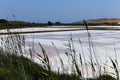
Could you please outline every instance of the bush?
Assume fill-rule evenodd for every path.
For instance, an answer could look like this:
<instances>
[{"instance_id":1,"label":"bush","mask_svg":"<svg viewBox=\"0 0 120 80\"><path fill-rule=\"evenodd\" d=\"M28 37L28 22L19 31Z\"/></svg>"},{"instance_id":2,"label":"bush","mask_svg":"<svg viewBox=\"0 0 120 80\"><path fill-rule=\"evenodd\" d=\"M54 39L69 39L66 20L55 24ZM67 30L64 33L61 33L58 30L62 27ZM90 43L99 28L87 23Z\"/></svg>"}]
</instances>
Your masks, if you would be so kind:
<instances>
[{"instance_id":1,"label":"bush","mask_svg":"<svg viewBox=\"0 0 120 80\"><path fill-rule=\"evenodd\" d=\"M50 21L48 21L48 25L51 26L54 24Z\"/></svg>"},{"instance_id":2,"label":"bush","mask_svg":"<svg viewBox=\"0 0 120 80\"><path fill-rule=\"evenodd\" d=\"M56 22L55 25L61 25L61 23L60 22Z\"/></svg>"},{"instance_id":3,"label":"bush","mask_svg":"<svg viewBox=\"0 0 120 80\"><path fill-rule=\"evenodd\" d=\"M4 19L0 19L0 23L7 23L8 21Z\"/></svg>"}]
</instances>

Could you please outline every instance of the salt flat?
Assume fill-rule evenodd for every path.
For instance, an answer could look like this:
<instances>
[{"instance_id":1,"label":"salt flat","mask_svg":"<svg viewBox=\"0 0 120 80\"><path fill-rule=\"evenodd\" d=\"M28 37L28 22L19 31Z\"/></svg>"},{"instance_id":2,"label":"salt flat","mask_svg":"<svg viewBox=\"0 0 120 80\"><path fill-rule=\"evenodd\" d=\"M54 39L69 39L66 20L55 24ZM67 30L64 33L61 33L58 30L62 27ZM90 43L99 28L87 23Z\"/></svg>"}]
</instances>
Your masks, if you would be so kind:
<instances>
[{"instance_id":1,"label":"salt flat","mask_svg":"<svg viewBox=\"0 0 120 80\"><path fill-rule=\"evenodd\" d=\"M41 51L39 47L38 43L41 43L46 51L49 57L54 71L57 71L59 66L61 66L58 55L56 53L55 46L58 50L60 55L63 60L65 65L67 68L69 67L68 72L71 73L71 67L72 66L68 66L68 58L65 54L65 53L68 49L68 46L66 46L70 40L70 38L72 38L75 50L76 50L77 56L80 52L83 56L83 53L84 52L85 57L87 62L90 61L90 53L89 49L90 49L88 36L88 32L85 30L79 30L77 31L68 31L56 32L38 33L33 33L21 34L19 35L24 35L26 44L25 43L27 51L29 47L30 48L34 48L40 55L41 53ZM117 55L117 59L119 62L120 58L120 53L119 55L120 49L120 31L118 30L89 30L90 35L91 35L90 39L92 42L94 48L93 48L95 53L101 64L101 66L104 66L106 62L106 65L111 66L111 64L110 57L114 59L116 59L116 57L115 52ZM33 31L42 30L40 31L49 30L63 30L63 28L25 28L26 29L18 29L18 31ZM109 66L108 71L112 72L113 71ZM12 29L9 31L17 31L17 29ZM37 59L35 57L35 61L39 63ZM81 40L81 44L79 43L79 39ZM73 29L80 29L78 28L70 28ZM55 47L54 47L52 43L54 43ZM80 44L81 45L82 43L82 48L81 48ZM65 29L70 29L68 28L64 28ZM118 28L120 27L118 26L117 26ZM34 43L34 47L33 45ZM82 49L83 51L82 53ZM4 30L3 31L4 33ZM93 54L93 51L92 52ZM120 66L119 67L120 69Z\"/></svg>"}]
</instances>

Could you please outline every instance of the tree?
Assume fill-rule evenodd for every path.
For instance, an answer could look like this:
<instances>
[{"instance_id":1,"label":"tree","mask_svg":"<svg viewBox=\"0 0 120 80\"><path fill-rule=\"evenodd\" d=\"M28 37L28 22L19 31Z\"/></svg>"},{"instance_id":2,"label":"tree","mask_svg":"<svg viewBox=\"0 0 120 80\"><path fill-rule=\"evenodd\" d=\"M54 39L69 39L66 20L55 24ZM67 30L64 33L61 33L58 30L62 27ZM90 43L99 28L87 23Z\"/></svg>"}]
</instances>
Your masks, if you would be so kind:
<instances>
[{"instance_id":1,"label":"tree","mask_svg":"<svg viewBox=\"0 0 120 80\"><path fill-rule=\"evenodd\" d=\"M4 19L0 19L0 23L7 23L8 21Z\"/></svg>"},{"instance_id":2,"label":"tree","mask_svg":"<svg viewBox=\"0 0 120 80\"><path fill-rule=\"evenodd\" d=\"M55 25L61 25L61 23L59 22L55 22Z\"/></svg>"},{"instance_id":3,"label":"tree","mask_svg":"<svg viewBox=\"0 0 120 80\"><path fill-rule=\"evenodd\" d=\"M48 25L51 26L54 24L50 21L48 21Z\"/></svg>"}]
</instances>

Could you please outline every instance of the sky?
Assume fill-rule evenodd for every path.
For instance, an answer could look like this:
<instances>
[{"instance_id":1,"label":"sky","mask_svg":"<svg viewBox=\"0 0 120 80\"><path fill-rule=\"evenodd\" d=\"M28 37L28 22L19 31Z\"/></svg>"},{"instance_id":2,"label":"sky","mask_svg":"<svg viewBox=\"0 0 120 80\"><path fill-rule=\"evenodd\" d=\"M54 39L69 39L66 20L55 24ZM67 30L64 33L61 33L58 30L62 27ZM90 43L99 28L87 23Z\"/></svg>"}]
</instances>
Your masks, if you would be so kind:
<instances>
[{"instance_id":1,"label":"sky","mask_svg":"<svg viewBox=\"0 0 120 80\"><path fill-rule=\"evenodd\" d=\"M55 22L60 21L58 22L68 23L78 21L85 19L89 19L106 18L120 18L120 0L0 0L0 18L5 19L11 20L15 20L16 17L16 20L23 21L33 22L44 23L49 22L47 21ZM12 16L15 15L15 18Z\"/></svg>"}]
</instances>

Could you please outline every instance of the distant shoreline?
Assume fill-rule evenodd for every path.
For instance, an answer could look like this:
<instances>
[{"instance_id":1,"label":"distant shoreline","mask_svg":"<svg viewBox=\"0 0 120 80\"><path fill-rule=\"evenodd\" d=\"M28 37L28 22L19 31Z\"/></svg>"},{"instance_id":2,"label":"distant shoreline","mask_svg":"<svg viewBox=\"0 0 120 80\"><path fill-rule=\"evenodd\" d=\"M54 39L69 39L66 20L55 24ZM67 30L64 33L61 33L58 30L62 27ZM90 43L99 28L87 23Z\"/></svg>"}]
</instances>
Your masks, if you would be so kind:
<instances>
[{"instance_id":1,"label":"distant shoreline","mask_svg":"<svg viewBox=\"0 0 120 80\"><path fill-rule=\"evenodd\" d=\"M23 34L36 33L42 33L53 32L57 32L70 31L75 31L86 30L86 27L82 26L83 27L71 27L67 26L63 27L64 26L59 27L61 26L57 27L58 26L54 27L44 27L46 28L42 27L34 27L33 26L33 30L29 31L29 29L32 29L32 27L29 28L18 28L19 30L18 31L14 31L14 28L12 32L10 31L7 32L7 30L12 30L10 29L3 29L6 31L2 31L0 30L1 31L0 34L1 35L16 34ZM114 26L115 27L109 26L111 27L107 26L109 27L105 26L107 27L103 26L104 27L100 26L96 27L98 26L88 26L88 29L91 30L118 30L116 31L120 30L120 27ZM40 28L36 30L35 29L35 28ZM21 29L22 29L25 31L21 31ZM27 29L25 30L23 29ZM42 30L41 31L41 29L42 29ZM28 31L27 30L28 29Z\"/></svg>"},{"instance_id":2,"label":"distant shoreline","mask_svg":"<svg viewBox=\"0 0 120 80\"><path fill-rule=\"evenodd\" d=\"M83 22L84 21L79 21L68 23L62 23L58 21L59 22L54 22L54 23L50 21L47 22L49 23L35 23L20 21L9 21L4 19L0 19L0 29L10 29L21 28L25 28L30 27L28 28L33 27L34 29L35 26L42 27L57 26L85 26ZM87 25L90 26L120 26L120 18L100 18L98 19L94 19L86 20Z\"/></svg>"}]
</instances>

